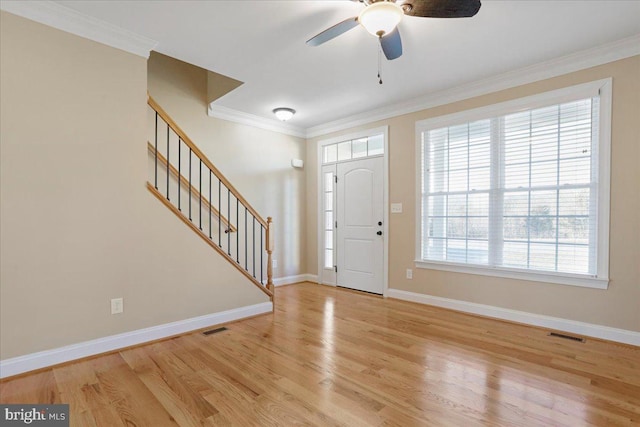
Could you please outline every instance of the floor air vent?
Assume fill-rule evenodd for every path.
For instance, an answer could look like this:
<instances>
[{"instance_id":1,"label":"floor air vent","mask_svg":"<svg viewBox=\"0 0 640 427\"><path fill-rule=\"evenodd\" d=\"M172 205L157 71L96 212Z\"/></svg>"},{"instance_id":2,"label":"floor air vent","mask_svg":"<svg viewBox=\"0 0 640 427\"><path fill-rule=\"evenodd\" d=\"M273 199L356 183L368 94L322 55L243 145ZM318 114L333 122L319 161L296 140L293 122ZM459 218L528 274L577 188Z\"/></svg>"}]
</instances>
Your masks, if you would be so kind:
<instances>
[{"instance_id":1,"label":"floor air vent","mask_svg":"<svg viewBox=\"0 0 640 427\"><path fill-rule=\"evenodd\" d=\"M548 334L549 336L561 338L570 340L584 343L586 339L578 337L554 332L552 332Z\"/></svg>"},{"instance_id":2,"label":"floor air vent","mask_svg":"<svg viewBox=\"0 0 640 427\"><path fill-rule=\"evenodd\" d=\"M205 335L209 335L225 331L228 329L225 327L220 327L220 328L209 330L202 332L204 336Z\"/></svg>"}]
</instances>

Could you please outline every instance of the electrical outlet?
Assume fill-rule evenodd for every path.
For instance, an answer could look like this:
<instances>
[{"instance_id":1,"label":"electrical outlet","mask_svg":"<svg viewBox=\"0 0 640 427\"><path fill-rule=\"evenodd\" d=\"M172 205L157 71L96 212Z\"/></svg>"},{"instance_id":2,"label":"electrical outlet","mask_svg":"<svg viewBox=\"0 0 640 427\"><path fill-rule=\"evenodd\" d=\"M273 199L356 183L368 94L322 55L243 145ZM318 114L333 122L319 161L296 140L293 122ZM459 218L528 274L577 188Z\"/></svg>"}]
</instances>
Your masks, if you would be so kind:
<instances>
[{"instance_id":1,"label":"electrical outlet","mask_svg":"<svg viewBox=\"0 0 640 427\"><path fill-rule=\"evenodd\" d=\"M411 279L413 278L413 274L412 269L407 269L406 272L406 277L407 279Z\"/></svg>"},{"instance_id":2,"label":"electrical outlet","mask_svg":"<svg viewBox=\"0 0 640 427\"><path fill-rule=\"evenodd\" d=\"M272 259L272 268L275 269L278 267L278 263L276 259Z\"/></svg>"},{"instance_id":3,"label":"electrical outlet","mask_svg":"<svg viewBox=\"0 0 640 427\"><path fill-rule=\"evenodd\" d=\"M116 299L111 299L111 314L118 314L123 313L123 298L114 298Z\"/></svg>"}]
</instances>

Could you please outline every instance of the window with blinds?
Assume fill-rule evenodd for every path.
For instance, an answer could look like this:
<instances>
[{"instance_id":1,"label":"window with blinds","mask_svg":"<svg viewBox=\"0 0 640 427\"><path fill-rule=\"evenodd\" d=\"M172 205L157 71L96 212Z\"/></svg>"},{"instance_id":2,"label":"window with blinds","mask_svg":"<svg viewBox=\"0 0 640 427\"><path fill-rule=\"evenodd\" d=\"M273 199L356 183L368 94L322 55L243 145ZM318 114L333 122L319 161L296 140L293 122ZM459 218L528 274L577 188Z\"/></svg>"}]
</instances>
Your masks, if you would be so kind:
<instances>
[{"instance_id":1,"label":"window with blinds","mask_svg":"<svg viewBox=\"0 0 640 427\"><path fill-rule=\"evenodd\" d=\"M607 267L602 265L605 258L602 253L609 245L599 248L599 237L604 236L605 218L600 218L599 213L608 208L608 189L600 188L600 92L587 96L545 106L538 97L535 108L519 108L512 113L506 104L501 114L460 123L461 115L449 126L440 118L437 123L423 122L420 127L421 215L418 248L419 261L469 266L486 269L606 279Z\"/></svg>"}]
</instances>

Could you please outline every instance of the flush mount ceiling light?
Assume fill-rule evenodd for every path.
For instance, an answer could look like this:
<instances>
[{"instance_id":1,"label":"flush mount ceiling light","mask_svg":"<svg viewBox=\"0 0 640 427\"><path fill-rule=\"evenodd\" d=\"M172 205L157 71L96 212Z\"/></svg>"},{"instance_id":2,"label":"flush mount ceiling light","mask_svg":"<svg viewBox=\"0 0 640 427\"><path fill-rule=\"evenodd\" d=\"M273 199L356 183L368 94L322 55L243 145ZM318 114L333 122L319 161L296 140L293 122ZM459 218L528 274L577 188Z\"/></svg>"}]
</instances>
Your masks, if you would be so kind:
<instances>
[{"instance_id":1,"label":"flush mount ceiling light","mask_svg":"<svg viewBox=\"0 0 640 427\"><path fill-rule=\"evenodd\" d=\"M364 9L358 17L358 22L371 34L378 37L382 37L392 32L400 22L404 14L403 9L398 5L394 3L385 1L375 3L371 4Z\"/></svg>"},{"instance_id":2,"label":"flush mount ceiling light","mask_svg":"<svg viewBox=\"0 0 640 427\"><path fill-rule=\"evenodd\" d=\"M284 121L291 119L296 112L294 109L288 108L280 107L275 109L274 108L273 112L279 120Z\"/></svg>"}]
</instances>

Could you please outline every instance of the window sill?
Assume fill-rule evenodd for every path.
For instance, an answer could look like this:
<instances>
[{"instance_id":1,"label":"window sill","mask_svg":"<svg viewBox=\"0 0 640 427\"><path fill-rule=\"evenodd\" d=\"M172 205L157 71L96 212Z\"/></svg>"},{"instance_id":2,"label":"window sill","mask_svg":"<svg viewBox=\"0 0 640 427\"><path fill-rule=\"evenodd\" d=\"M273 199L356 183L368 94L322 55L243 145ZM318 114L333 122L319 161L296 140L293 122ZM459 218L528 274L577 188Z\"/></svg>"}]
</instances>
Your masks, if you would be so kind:
<instances>
[{"instance_id":1,"label":"window sill","mask_svg":"<svg viewBox=\"0 0 640 427\"><path fill-rule=\"evenodd\" d=\"M571 274L563 274L539 271L522 270L474 265L467 265L452 263L415 260L415 265L417 268L438 270L479 275L497 277L556 284L582 287L598 289L608 289L609 279L583 275Z\"/></svg>"}]
</instances>

